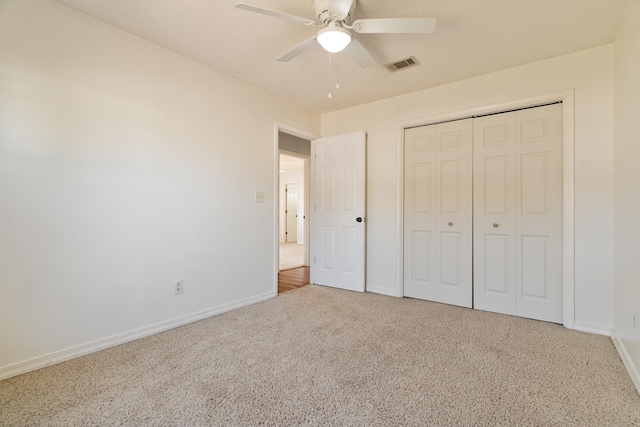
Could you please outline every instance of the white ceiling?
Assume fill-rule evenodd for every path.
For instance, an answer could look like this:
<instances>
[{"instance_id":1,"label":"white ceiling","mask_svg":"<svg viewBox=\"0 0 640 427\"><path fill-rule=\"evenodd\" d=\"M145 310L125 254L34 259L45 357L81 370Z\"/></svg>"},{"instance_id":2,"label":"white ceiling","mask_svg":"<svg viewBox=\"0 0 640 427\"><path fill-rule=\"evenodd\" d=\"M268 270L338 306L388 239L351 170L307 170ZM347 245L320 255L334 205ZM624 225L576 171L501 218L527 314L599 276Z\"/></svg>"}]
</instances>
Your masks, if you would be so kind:
<instances>
[{"instance_id":1,"label":"white ceiling","mask_svg":"<svg viewBox=\"0 0 640 427\"><path fill-rule=\"evenodd\" d=\"M288 63L279 63L274 60L299 43L315 35L317 28L237 9L234 0L56 0L71 7L222 72L281 96L317 112L322 113L381 99L610 43L627 0L358 0L354 18L409 17L429 16L437 18L437 28L433 34L357 34L358 38L380 64L397 61L413 54L422 65L392 74L379 64L363 70L344 53L338 54L340 89L335 90L336 68L330 69L330 55L318 45ZM246 3L315 20L313 0L241 0ZM326 96L330 90L334 93L331 99Z\"/></svg>"}]
</instances>

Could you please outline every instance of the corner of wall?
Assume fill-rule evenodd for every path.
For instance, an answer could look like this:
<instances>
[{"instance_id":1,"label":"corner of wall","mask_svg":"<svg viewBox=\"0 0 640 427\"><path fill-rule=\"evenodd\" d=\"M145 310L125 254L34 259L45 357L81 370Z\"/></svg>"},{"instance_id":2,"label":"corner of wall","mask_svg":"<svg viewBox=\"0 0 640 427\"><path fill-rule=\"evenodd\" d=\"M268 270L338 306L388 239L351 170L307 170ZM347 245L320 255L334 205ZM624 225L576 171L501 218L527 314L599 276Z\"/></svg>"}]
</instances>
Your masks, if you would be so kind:
<instances>
[{"instance_id":1,"label":"corner of wall","mask_svg":"<svg viewBox=\"0 0 640 427\"><path fill-rule=\"evenodd\" d=\"M640 375L639 370L630 354L627 341L622 339L616 334L614 329L611 334L611 338L614 345L637 390L640 394Z\"/></svg>"}]
</instances>

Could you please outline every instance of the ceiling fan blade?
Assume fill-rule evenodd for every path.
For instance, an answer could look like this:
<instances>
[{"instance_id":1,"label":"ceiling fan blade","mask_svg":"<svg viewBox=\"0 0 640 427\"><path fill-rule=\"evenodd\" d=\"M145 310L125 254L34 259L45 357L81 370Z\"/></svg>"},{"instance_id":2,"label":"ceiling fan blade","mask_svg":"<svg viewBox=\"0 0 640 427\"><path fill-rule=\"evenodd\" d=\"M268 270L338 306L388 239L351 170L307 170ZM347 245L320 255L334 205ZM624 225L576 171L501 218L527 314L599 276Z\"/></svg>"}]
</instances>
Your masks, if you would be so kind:
<instances>
[{"instance_id":1,"label":"ceiling fan blade","mask_svg":"<svg viewBox=\"0 0 640 427\"><path fill-rule=\"evenodd\" d=\"M238 3L234 6L239 9L250 11L291 21L305 24L306 25L315 25L315 21L305 18L280 12L262 8L250 5L243 3Z\"/></svg>"},{"instance_id":2,"label":"ceiling fan blade","mask_svg":"<svg viewBox=\"0 0 640 427\"><path fill-rule=\"evenodd\" d=\"M362 19L356 20L353 24L353 30L358 33L432 33L436 27L436 18L383 18L381 19Z\"/></svg>"},{"instance_id":3,"label":"ceiling fan blade","mask_svg":"<svg viewBox=\"0 0 640 427\"><path fill-rule=\"evenodd\" d=\"M316 44L316 38L315 36L301 43L286 53L279 57L276 61L281 62L287 62L293 59Z\"/></svg>"},{"instance_id":4,"label":"ceiling fan blade","mask_svg":"<svg viewBox=\"0 0 640 427\"><path fill-rule=\"evenodd\" d=\"M344 50L356 61L361 68L367 68L376 64L376 61L362 45L359 41L352 37L351 41Z\"/></svg>"},{"instance_id":5,"label":"ceiling fan blade","mask_svg":"<svg viewBox=\"0 0 640 427\"><path fill-rule=\"evenodd\" d=\"M329 3L328 10L331 15L343 19L347 16L351 8L352 4L354 0L330 0Z\"/></svg>"}]
</instances>

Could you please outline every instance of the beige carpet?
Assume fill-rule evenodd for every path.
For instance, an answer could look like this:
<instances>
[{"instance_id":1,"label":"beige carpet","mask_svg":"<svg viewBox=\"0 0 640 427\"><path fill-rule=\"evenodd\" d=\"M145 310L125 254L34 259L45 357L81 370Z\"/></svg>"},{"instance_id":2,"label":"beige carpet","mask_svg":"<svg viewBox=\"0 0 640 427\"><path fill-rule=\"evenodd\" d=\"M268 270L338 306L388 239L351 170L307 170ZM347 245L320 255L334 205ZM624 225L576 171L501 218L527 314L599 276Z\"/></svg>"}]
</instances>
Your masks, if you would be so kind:
<instances>
[{"instance_id":1,"label":"beige carpet","mask_svg":"<svg viewBox=\"0 0 640 427\"><path fill-rule=\"evenodd\" d=\"M347 292L311 285L258 304L14 378L0 382L0 425L5 426L339 426L640 426L640 399L609 338L570 331L557 325L421 301Z\"/></svg>"},{"instance_id":2,"label":"beige carpet","mask_svg":"<svg viewBox=\"0 0 640 427\"><path fill-rule=\"evenodd\" d=\"M304 266L304 257L305 245L296 243L279 243L279 271Z\"/></svg>"}]
</instances>

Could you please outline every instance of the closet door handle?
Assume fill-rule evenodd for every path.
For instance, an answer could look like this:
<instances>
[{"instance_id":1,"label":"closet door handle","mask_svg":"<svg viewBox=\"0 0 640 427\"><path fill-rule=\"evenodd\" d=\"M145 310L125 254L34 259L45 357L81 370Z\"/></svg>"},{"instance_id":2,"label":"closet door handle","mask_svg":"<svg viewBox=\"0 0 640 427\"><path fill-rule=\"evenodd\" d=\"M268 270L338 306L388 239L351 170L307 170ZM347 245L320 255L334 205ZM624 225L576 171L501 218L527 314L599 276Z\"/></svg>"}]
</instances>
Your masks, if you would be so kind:
<instances>
[{"instance_id":1,"label":"closet door handle","mask_svg":"<svg viewBox=\"0 0 640 427\"><path fill-rule=\"evenodd\" d=\"M453 222L448 222L448 226L451 226L449 227L453 226Z\"/></svg>"},{"instance_id":2,"label":"closet door handle","mask_svg":"<svg viewBox=\"0 0 640 427\"><path fill-rule=\"evenodd\" d=\"M499 224L498 223L494 223L493 226L494 228L498 228L499 226Z\"/></svg>"}]
</instances>

